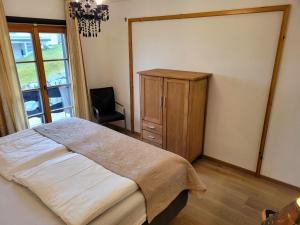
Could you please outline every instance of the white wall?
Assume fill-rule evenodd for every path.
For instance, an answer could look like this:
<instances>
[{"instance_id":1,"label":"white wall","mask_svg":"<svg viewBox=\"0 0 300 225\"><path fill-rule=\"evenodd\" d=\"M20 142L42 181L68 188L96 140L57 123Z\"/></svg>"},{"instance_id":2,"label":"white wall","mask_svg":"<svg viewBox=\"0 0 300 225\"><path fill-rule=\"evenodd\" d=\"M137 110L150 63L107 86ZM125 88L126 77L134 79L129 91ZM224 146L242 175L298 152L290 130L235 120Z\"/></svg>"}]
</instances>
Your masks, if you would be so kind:
<instances>
[{"instance_id":1,"label":"white wall","mask_svg":"<svg viewBox=\"0 0 300 225\"><path fill-rule=\"evenodd\" d=\"M4 5L5 12L7 16L29 17L36 18L58 19L65 19L64 6L64 0L2 0Z\"/></svg>"},{"instance_id":2,"label":"white wall","mask_svg":"<svg viewBox=\"0 0 300 225\"><path fill-rule=\"evenodd\" d=\"M94 40L83 40L84 53L86 61L88 78L88 85L91 87L99 87L109 85L115 86L118 100L125 104L128 113L130 109L128 54L128 42L127 23L124 22L124 17L137 17L208 11L261 6L284 4L292 4L292 9L281 71L271 119L270 130L266 145L266 153L262 170L262 174L300 187L299 159L300 157L300 138L298 138L300 131L300 115L298 111L300 108L300 90L298 86L300 79L299 73L300 69L299 59L300 53L300 46L298 42L300 39L300 31L299 27L300 15L300 2L297 0L255 0L251 1L241 0L240 1L230 0L205 1L203 0L173 0L172 2L165 0L129 0L110 4L111 12L111 20L103 25L103 31L100 37ZM205 148L206 153L224 161L230 162L241 161L234 154L225 152L216 154L213 151L209 152ZM246 165L239 165L248 168L253 167L253 165ZM253 154L257 154L258 149L253 149Z\"/></svg>"},{"instance_id":3,"label":"white wall","mask_svg":"<svg viewBox=\"0 0 300 225\"><path fill-rule=\"evenodd\" d=\"M164 68L195 71L209 72L213 74L210 84L205 146L205 154L215 158L220 158L225 161L253 171L257 170L256 166L260 141L274 63L282 18L282 12L267 13L192 19L137 23L133 25L133 45L135 86L135 118L136 130L140 131L140 110L139 77L136 72L153 68Z\"/></svg>"}]
</instances>

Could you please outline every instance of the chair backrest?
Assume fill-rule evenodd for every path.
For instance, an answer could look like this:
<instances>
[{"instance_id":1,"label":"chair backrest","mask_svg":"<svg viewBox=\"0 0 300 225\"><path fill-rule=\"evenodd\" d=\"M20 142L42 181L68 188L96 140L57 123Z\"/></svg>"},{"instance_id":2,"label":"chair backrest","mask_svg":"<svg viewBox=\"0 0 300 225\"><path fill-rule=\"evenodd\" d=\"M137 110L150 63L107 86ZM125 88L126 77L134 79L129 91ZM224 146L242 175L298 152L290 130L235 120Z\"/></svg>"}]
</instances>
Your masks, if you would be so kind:
<instances>
[{"instance_id":1,"label":"chair backrest","mask_svg":"<svg viewBox=\"0 0 300 225\"><path fill-rule=\"evenodd\" d=\"M113 87L109 87L105 88L91 89L90 92L92 103L92 105L100 111L100 113L107 113L114 112L115 110L115 99Z\"/></svg>"}]
</instances>

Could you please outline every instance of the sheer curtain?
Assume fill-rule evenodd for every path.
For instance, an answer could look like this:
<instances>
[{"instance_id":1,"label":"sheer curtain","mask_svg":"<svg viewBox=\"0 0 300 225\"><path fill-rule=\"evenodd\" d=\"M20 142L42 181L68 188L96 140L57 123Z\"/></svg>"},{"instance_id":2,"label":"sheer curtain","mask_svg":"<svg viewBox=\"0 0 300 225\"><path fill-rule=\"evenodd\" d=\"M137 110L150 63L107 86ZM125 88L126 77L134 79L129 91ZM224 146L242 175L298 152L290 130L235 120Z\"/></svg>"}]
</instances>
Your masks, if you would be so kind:
<instances>
[{"instance_id":1,"label":"sheer curtain","mask_svg":"<svg viewBox=\"0 0 300 225\"><path fill-rule=\"evenodd\" d=\"M10 42L8 29L5 15L2 0L0 0L0 136L2 136L13 133L20 130L27 128L27 121L25 117L25 113L21 94L15 65L11 47Z\"/></svg>"},{"instance_id":2,"label":"sheer curtain","mask_svg":"<svg viewBox=\"0 0 300 225\"><path fill-rule=\"evenodd\" d=\"M90 108L88 91L82 53L80 37L77 25L77 22L70 18L69 13L69 8L70 0L65 0L65 11L67 27L68 44L70 67L73 86L73 95L74 107L75 115L80 118L90 120Z\"/></svg>"}]
</instances>

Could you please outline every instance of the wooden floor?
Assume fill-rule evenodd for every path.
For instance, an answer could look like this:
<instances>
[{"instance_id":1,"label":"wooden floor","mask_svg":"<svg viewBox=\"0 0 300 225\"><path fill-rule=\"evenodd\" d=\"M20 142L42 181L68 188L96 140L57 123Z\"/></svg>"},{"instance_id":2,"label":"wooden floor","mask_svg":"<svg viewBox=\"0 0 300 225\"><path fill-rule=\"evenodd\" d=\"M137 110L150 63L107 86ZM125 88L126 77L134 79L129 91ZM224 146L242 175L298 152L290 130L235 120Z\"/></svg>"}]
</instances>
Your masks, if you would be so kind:
<instances>
[{"instance_id":1,"label":"wooden floor","mask_svg":"<svg viewBox=\"0 0 300 225\"><path fill-rule=\"evenodd\" d=\"M207 186L207 191L201 199L190 195L189 201L186 207L174 220L170 225L257 225L261 224L261 212L264 208L275 209L279 209L300 197L300 192L281 185L270 182L231 168L225 167L209 160L202 159L193 164L202 179Z\"/></svg>"},{"instance_id":2,"label":"wooden floor","mask_svg":"<svg viewBox=\"0 0 300 225\"><path fill-rule=\"evenodd\" d=\"M238 170L230 168L207 159L200 159L193 164L200 177L207 186L207 190L200 199L190 195L189 201L185 209L172 221L170 225L261 225L261 211L266 208L276 210L280 209L300 197L300 192L282 185L274 183ZM131 137L139 139L139 136L115 127L110 127Z\"/></svg>"}]
</instances>

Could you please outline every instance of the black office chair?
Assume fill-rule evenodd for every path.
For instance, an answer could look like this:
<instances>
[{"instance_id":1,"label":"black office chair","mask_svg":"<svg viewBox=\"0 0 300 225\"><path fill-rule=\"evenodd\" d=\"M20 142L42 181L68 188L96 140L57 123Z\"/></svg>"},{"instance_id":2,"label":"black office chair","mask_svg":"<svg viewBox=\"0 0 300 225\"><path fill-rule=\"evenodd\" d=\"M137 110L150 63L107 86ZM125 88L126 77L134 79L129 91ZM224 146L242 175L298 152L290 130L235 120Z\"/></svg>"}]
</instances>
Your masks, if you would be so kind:
<instances>
[{"instance_id":1,"label":"black office chair","mask_svg":"<svg viewBox=\"0 0 300 225\"><path fill-rule=\"evenodd\" d=\"M113 87L109 87L105 88L91 89L90 92L92 103L93 111L98 123L103 124L105 123L117 121L124 120L125 125L125 129L127 129L126 124L125 110L124 106L119 103L115 101L115 97ZM121 113L116 110L116 105L122 108L123 114Z\"/></svg>"}]
</instances>

